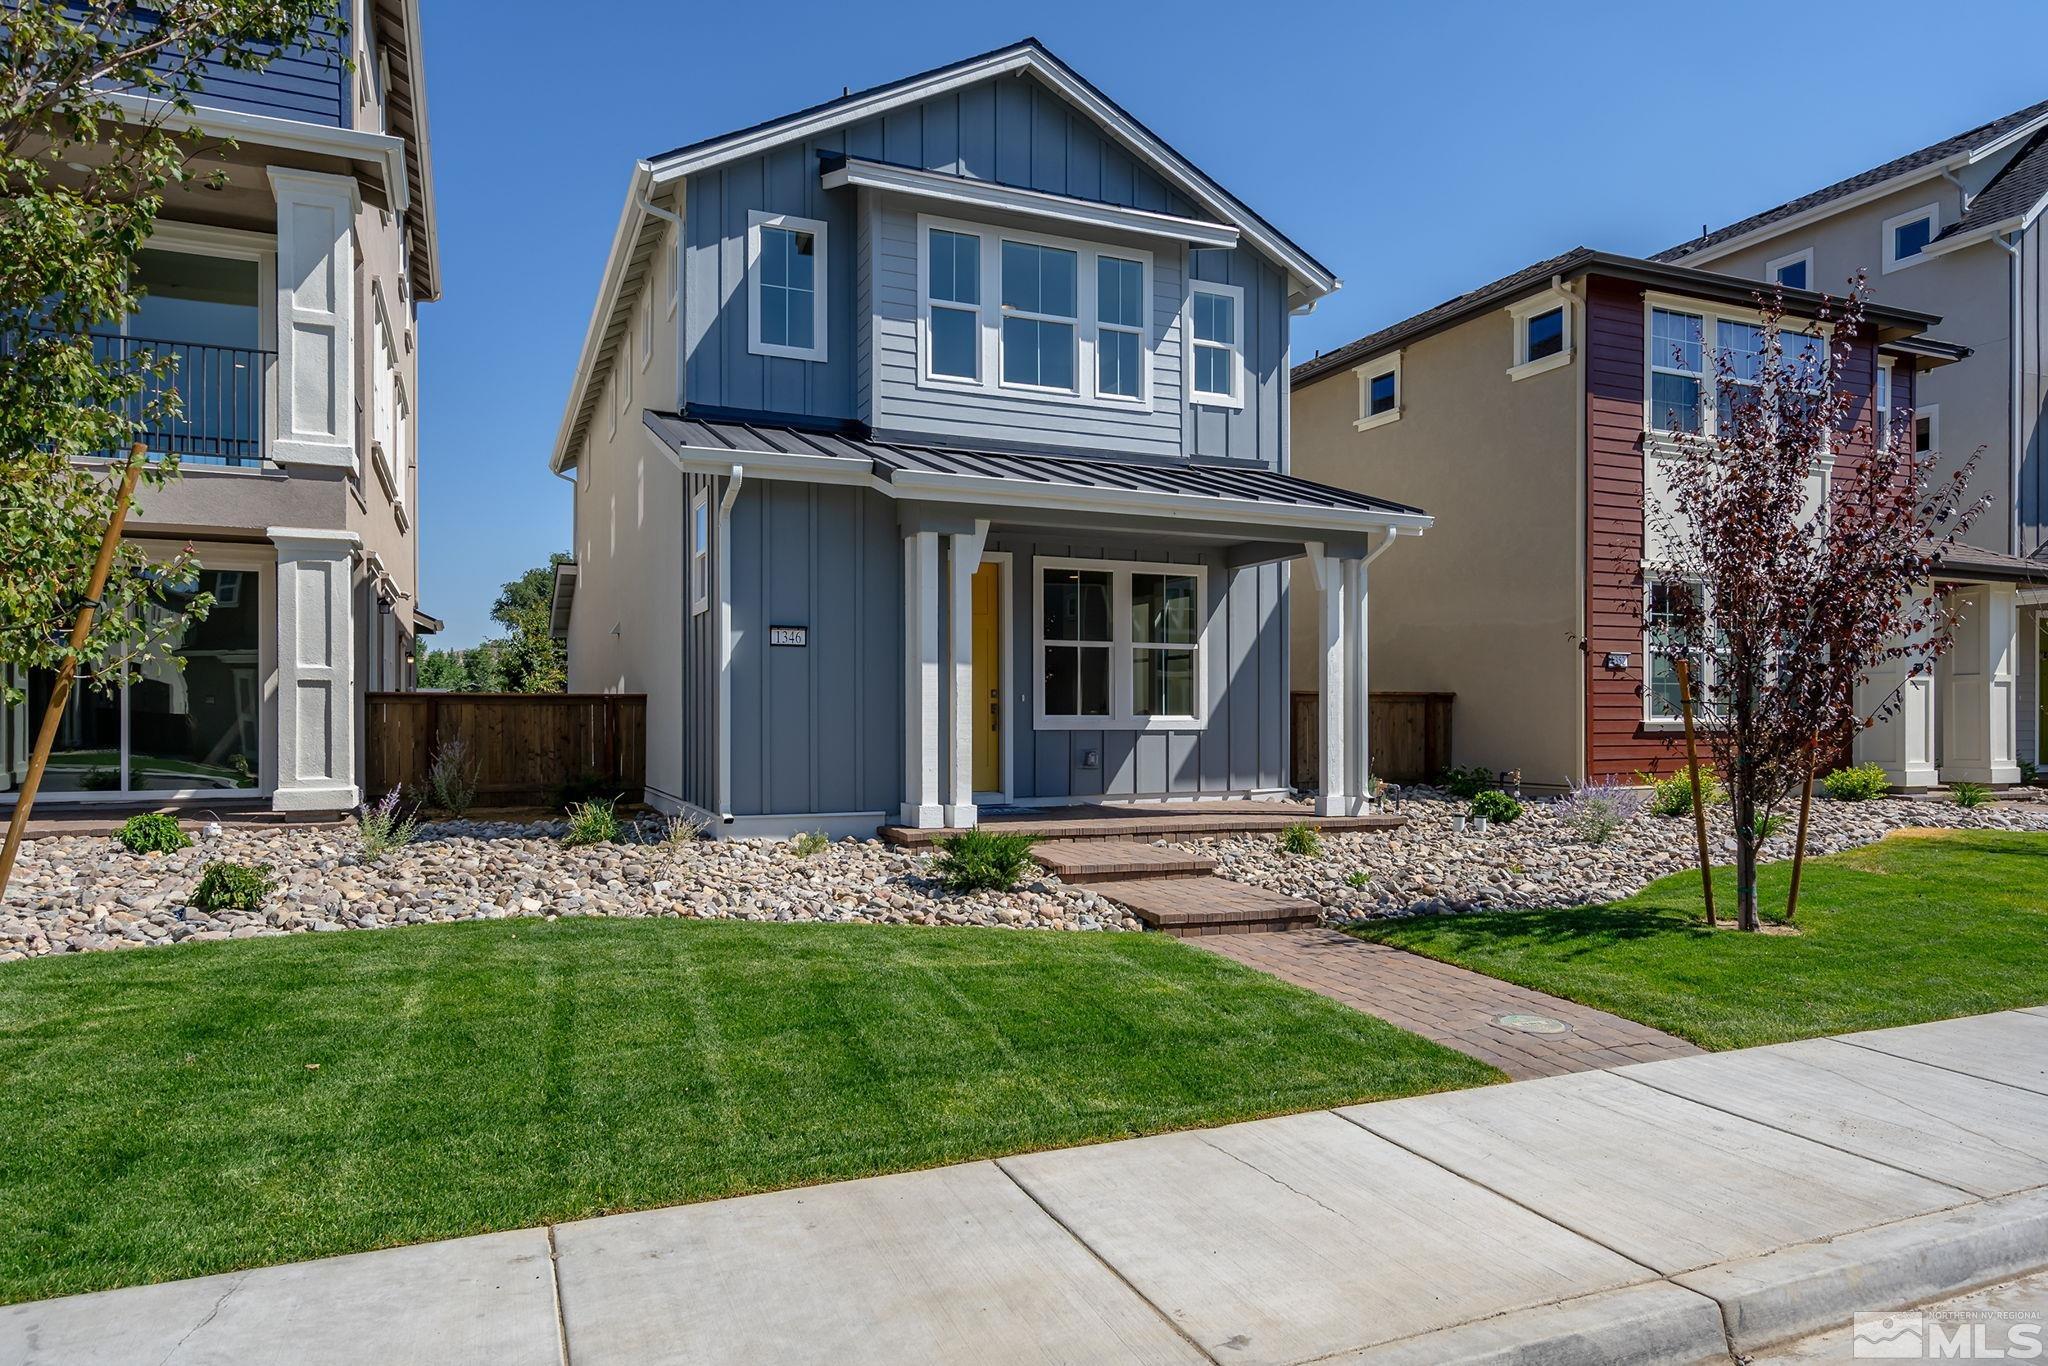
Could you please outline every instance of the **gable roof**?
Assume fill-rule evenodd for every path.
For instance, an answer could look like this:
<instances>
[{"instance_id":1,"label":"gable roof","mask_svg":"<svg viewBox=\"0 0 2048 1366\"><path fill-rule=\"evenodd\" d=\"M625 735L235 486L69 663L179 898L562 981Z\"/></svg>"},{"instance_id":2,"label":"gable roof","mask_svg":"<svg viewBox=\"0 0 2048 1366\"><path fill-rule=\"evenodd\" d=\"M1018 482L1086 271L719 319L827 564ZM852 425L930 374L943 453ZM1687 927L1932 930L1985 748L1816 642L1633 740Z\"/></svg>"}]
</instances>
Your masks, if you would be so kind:
<instances>
[{"instance_id":1,"label":"gable roof","mask_svg":"<svg viewBox=\"0 0 2048 1366\"><path fill-rule=\"evenodd\" d=\"M1536 263L1298 365L1290 373L1291 386L1297 389L1421 338L1451 328L1479 314L1503 308L1522 297L1547 288L1554 279L1596 275L1625 279L1690 297L1742 305L1753 304L1762 286L1754 280L1656 260L1623 256L1582 246ZM1914 336L1940 323L1940 317L1916 311L1867 305L1864 313L1881 343ZM1787 311L1797 315L1819 309L1826 297L1818 292L1783 290Z\"/></svg>"},{"instance_id":2,"label":"gable roof","mask_svg":"<svg viewBox=\"0 0 2048 1366\"><path fill-rule=\"evenodd\" d=\"M1238 229L1240 239L1281 265L1302 292L1316 299L1341 287L1337 276L1053 54L1037 38L1029 38L917 74L844 95L777 118L673 148L636 163L549 462L556 474L568 467L602 395L599 391L623 336L632 289L644 276L671 214L650 204L665 186L698 172L999 75L1028 71L1096 122L1103 130L1201 208Z\"/></svg>"},{"instance_id":3,"label":"gable roof","mask_svg":"<svg viewBox=\"0 0 2048 1366\"><path fill-rule=\"evenodd\" d=\"M1840 201L1869 198L1898 181L1921 178L1938 171L1976 163L2020 138L2032 135L2048 125L2048 101L2043 101L1953 136L1656 254L1651 260L1674 261L1721 249L1739 240Z\"/></svg>"},{"instance_id":4,"label":"gable roof","mask_svg":"<svg viewBox=\"0 0 2048 1366\"><path fill-rule=\"evenodd\" d=\"M1948 250L2003 232L2029 227L2048 205L2048 129L2036 134L1971 201L1963 216L1936 236L1936 250Z\"/></svg>"}]
</instances>

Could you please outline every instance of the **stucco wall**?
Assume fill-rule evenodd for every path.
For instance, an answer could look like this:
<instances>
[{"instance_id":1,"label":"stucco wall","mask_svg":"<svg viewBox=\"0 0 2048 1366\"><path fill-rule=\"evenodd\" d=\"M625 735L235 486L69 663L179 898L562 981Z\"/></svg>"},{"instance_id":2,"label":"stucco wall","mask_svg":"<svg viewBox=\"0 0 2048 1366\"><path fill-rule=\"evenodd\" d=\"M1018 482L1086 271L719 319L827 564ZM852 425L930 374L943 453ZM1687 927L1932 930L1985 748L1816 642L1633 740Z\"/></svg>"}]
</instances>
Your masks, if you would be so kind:
<instances>
[{"instance_id":1,"label":"stucco wall","mask_svg":"<svg viewBox=\"0 0 2048 1366\"><path fill-rule=\"evenodd\" d=\"M687 573L687 496L682 475L659 451L642 424L640 411L675 407L678 322L669 308L664 272L655 270L643 288L576 471L572 548L581 568L568 640L569 686L572 691L645 693L648 699L647 782L651 795L685 796L683 630L689 611ZM643 365L640 350L640 317L652 310L651 353ZM625 414L619 416L623 386Z\"/></svg>"},{"instance_id":2,"label":"stucco wall","mask_svg":"<svg viewBox=\"0 0 2048 1366\"><path fill-rule=\"evenodd\" d=\"M1875 303L1940 315L1942 321L1929 335L1975 348L1972 357L1921 376L1920 407L1937 406L1939 446L1946 459L1937 468L1945 475L1982 448L1972 485L1973 494L1989 494L1996 500L1968 534L1969 542L1996 551L2013 551L2011 419L2010 280L2008 254L1995 243L1982 243L1883 274L1883 221L1929 204L1938 204L1941 226L1954 222L1961 212L1958 188L1936 179L1897 192L1815 224L1800 227L1710 261L1688 261L1710 270L1762 279L1766 261L1813 248L1813 287L1840 294L1855 271L1866 270Z\"/></svg>"},{"instance_id":3,"label":"stucco wall","mask_svg":"<svg viewBox=\"0 0 2048 1366\"><path fill-rule=\"evenodd\" d=\"M1437 522L1421 538L1397 543L1370 567L1369 674L1372 691L1454 691L1454 762L1522 770L1527 783L1562 785L1581 770L1578 608L1577 362L1518 381L1508 379L1512 340L1509 315L1494 311L1409 346L1402 357L1401 419L1361 433L1352 429L1359 412L1357 379L1341 370L1295 392L1292 409L1294 474L1423 507ZM1294 566L1291 671L1296 692L1316 689L1319 595L1305 565Z\"/></svg>"}]
</instances>

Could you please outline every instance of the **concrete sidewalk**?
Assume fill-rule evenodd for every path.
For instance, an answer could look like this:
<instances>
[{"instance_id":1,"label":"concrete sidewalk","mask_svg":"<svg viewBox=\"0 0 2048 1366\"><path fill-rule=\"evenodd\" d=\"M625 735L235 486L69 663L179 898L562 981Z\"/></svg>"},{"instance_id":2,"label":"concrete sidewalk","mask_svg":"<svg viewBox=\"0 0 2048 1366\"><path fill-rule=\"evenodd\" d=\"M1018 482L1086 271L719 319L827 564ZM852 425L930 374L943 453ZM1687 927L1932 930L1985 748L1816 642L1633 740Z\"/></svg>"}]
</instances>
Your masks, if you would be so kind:
<instances>
[{"instance_id":1,"label":"concrete sidewalk","mask_svg":"<svg viewBox=\"0 0 2048 1366\"><path fill-rule=\"evenodd\" d=\"M2032 1010L1628 1067L621 1216L0 1309L0 1363L464 1362L539 1366L706 1362L1357 1363L1722 1361L1846 1322L1854 1311L1900 1308L2048 1267L2048 1010Z\"/></svg>"}]
</instances>

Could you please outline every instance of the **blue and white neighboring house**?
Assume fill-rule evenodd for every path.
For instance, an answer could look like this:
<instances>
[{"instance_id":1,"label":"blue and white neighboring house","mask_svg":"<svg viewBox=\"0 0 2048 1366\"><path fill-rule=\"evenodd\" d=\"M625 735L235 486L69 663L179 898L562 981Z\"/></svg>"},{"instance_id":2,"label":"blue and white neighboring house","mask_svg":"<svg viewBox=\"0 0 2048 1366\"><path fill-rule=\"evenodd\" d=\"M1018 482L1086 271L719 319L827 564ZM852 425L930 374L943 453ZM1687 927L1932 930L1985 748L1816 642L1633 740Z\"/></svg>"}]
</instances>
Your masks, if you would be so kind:
<instances>
[{"instance_id":1,"label":"blue and white neighboring house","mask_svg":"<svg viewBox=\"0 0 2048 1366\"><path fill-rule=\"evenodd\" d=\"M574 559L557 577L556 623L567 637L571 688L648 695L648 800L739 834L974 826L983 804L1282 796L1289 790L1288 593L1319 593L1320 809L1354 813L1366 778L1366 562L1430 520L1421 510L1289 476L1289 322L1339 285L1329 270L1037 42L1027 41L648 158L636 165L550 463L575 482Z\"/></svg>"}]
</instances>

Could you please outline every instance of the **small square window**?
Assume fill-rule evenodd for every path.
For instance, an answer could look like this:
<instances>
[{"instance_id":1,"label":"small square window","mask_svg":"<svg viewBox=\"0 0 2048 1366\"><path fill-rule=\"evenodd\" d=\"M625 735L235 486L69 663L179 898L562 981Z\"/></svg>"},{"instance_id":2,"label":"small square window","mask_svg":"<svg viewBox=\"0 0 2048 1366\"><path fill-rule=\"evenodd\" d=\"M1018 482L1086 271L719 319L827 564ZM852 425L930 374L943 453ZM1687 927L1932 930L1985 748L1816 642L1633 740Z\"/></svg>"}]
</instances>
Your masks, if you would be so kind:
<instances>
[{"instance_id":1,"label":"small square window","mask_svg":"<svg viewBox=\"0 0 2048 1366\"><path fill-rule=\"evenodd\" d=\"M1904 260L1919 255L1932 239L1932 222L1930 218L1921 217L1899 226L1893 230L1893 255L1896 260Z\"/></svg>"},{"instance_id":2,"label":"small square window","mask_svg":"<svg viewBox=\"0 0 2048 1366\"><path fill-rule=\"evenodd\" d=\"M1887 273L1913 265L1924 259L1926 250L1939 232L1939 205L1928 205L1922 208L1887 219L1882 225L1883 271Z\"/></svg>"},{"instance_id":3,"label":"small square window","mask_svg":"<svg viewBox=\"0 0 2048 1366\"><path fill-rule=\"evenodd\" d=\"M1372 377L1369 386L1368 416L1376 416L1392 411L1397 404L1397 380L1392 371Z\"/></svg>"},{"instance_id":4,"label":"small square window","mask_svg":"<svg viewBox=\"0 0 2048 1366\"><path fill-rule=\"evenodd\" d=\"M1560 306L1536 315L1527 320L1527 360L1536 360L1561 353L1564 348L1564 311Z\"/></svg>"},{"instance_id":5,"label":"small square window","mask_svg":"<svg viewBox=\"0 0 2048 1366\"><path fill-rule=\"evenodd\" d=\"M1353 427L1361 431L1398 420L1402 412L1400 352L1366 362L1355 369L1359 385L1359 415Z\"/></svg>"}]
</instances>

